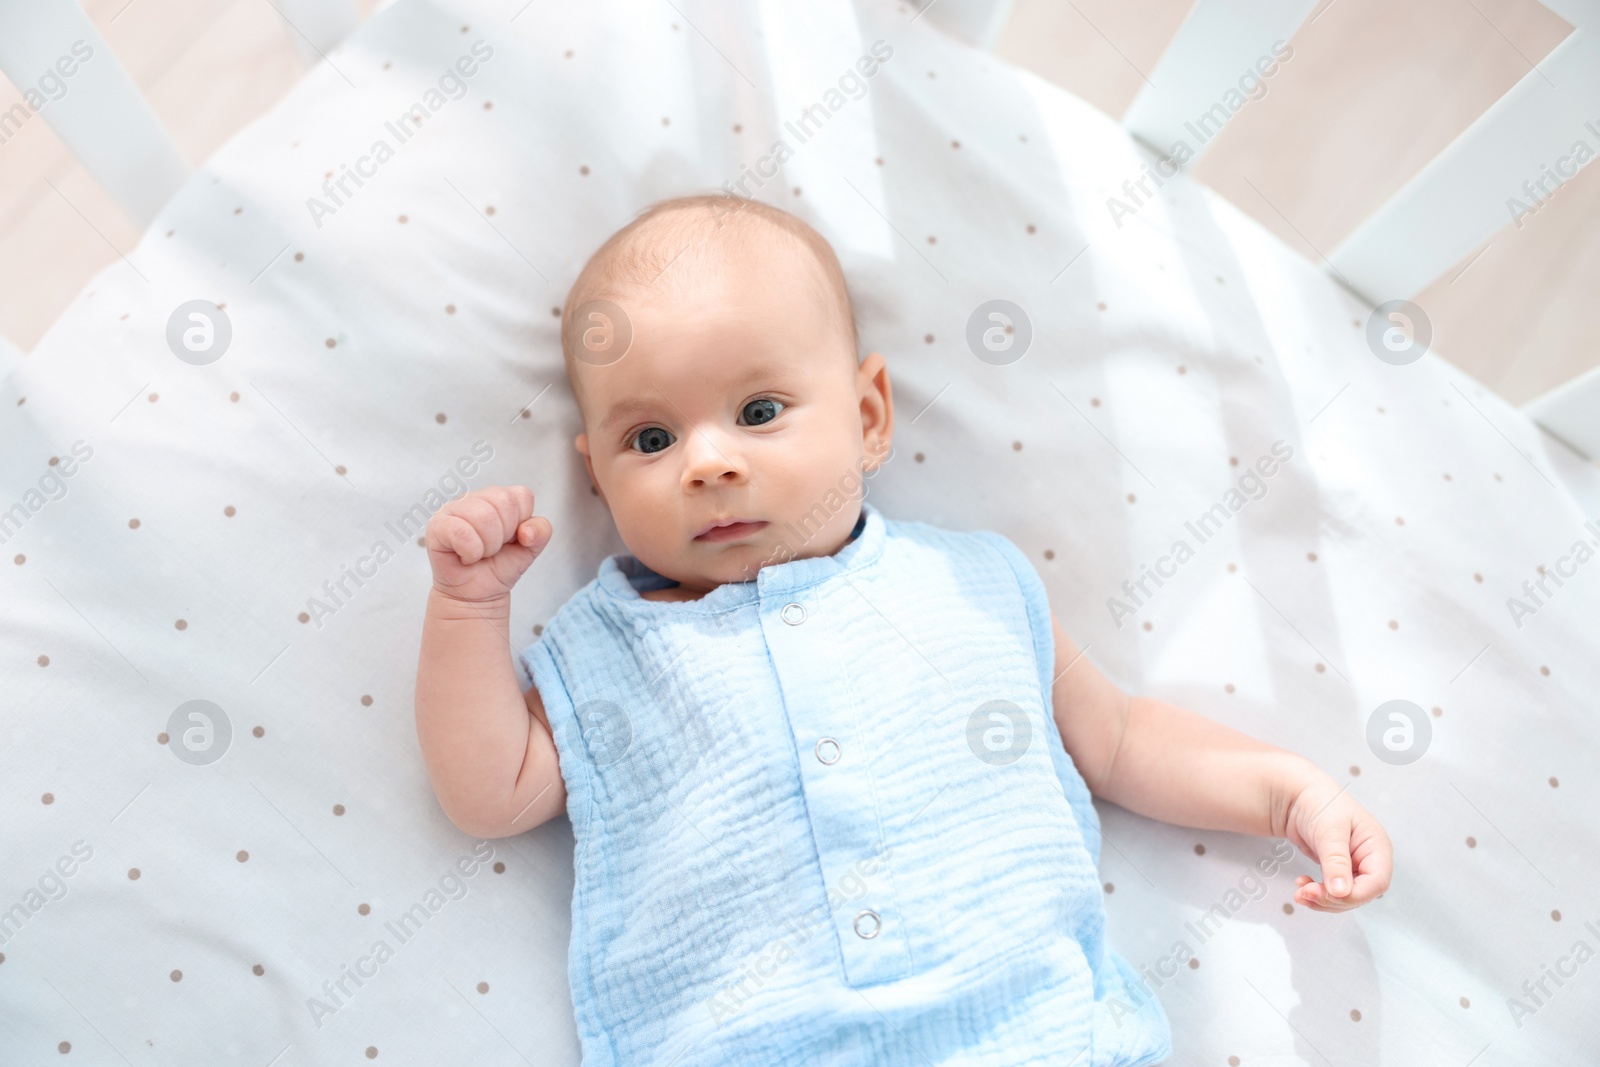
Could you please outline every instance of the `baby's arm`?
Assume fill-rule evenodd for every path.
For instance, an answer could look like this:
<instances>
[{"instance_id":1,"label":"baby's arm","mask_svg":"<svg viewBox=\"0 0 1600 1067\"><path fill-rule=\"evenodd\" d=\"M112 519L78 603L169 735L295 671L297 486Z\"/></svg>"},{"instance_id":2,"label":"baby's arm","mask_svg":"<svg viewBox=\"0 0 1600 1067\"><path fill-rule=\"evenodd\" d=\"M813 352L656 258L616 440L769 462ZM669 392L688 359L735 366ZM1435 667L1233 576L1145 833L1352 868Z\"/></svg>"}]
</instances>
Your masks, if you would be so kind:
<instances>
[{"instance_id":1,"label":"baby's arm","mask_svg":"<svg viewBox=\"0 0 1600 1067\"><path fill-rule=\"evenodd\" d=\"M1052 615L1055 646L1054 716L1065 746L1092 793L1140 814L1174 824L1288 839L1321 865L1326 886L1300 875L1295 899L1316 910L1343 911L1375 898L1389 886L1393 849L1382 826L1320 769L1302 757L1254 739L1176 705L1151 698L1128 696L1084 658Z\"/></svg>"},{"instance_id":2,"label":"baby's arm","mask_svg":"<svg viewBox=\"0 0 1600 1067\"><path fill-rule=\"evenodd\" d=\"M425 537L435 581L427 603L414 704L420 744L435 792L447 816L463 833L486 838L507 837L539 825L565 809L566 793L548 724L536 687L522 693L514 669L508 635L511 589L553 535L548 520L533 517L534 495L525 487L490 487L446 504L429 521Z\"/></svg>"}]
</instances>

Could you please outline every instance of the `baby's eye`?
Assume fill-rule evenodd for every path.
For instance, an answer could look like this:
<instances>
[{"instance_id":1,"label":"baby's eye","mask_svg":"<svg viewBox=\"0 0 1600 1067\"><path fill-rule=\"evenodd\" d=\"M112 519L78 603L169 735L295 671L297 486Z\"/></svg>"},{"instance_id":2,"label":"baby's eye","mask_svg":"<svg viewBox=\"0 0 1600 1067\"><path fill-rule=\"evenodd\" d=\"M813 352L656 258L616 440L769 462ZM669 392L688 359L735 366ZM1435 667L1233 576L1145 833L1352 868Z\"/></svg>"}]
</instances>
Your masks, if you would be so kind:
<instances>
[{"instance_id":1,"label":"baby's eye","mask_svg":"<svg viewBox=\"0 0 1600 1067\"><path fill-rule=\"evenodd\" d=\"M631 443L634 450L647 454L651 454L661 451L670 445L673 441L672 435L667 431L659 427L647 427L634 436Z\"/></svg>"},{"instance_id":2,"label":"baby's eye","mask_svg":"<svg viewBox=\"0 0 1600 1067\"><path fill-rule=\"evenodd\" d=\"M746 425L758 425L772 421L784 406L781 402L771 398L761 398L747 402L742 411L742 416L746 421Z\"/></svg>"}]
</instances>

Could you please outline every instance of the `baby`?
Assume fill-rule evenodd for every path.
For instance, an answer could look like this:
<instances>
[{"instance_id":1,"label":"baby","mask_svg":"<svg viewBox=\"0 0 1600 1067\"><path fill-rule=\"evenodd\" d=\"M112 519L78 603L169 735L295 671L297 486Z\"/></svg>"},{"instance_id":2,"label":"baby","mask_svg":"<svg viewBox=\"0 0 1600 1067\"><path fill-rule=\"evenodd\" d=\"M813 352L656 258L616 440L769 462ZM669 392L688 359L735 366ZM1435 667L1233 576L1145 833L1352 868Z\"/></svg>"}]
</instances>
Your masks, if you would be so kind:
<instances>
[{"instance_id":1,"label":"baby","mask_svg":"<svg viewBox=\"0 0 1600 1067\"><path fill-rule=\"evenodd\" d=\"M507 646L510 591L553 537L528 487L489 487L442 506L425 532L432 573L415 698L420 743L441 808L462 832L486 838L518 834L566 812L576 840L569 975L585 1067L648 1064L1074 1064L1084 1067L1157 1063L1171 1052L1168 1021L1145 979L1105 944L1096 796L1157 820L1289 840L1321 866L1322 882L1300 875L1294 901L1315 911L1348 911L1382 894L1391 878L1392 846L1377 820L1310 762L1160 700L1124 694L1062 632L1034 567L1005 537L888 518L867 501L864 482L890 453L895 411L884 356L859 357L854 313L842 270L828 243L796 217L753 201L707 195L657 203L609 239L586 264L564 304L563 348L584 428L574 443L630 554L610 556L522 654L534 686L523 693Z\"/></svg>"}]
</instances>

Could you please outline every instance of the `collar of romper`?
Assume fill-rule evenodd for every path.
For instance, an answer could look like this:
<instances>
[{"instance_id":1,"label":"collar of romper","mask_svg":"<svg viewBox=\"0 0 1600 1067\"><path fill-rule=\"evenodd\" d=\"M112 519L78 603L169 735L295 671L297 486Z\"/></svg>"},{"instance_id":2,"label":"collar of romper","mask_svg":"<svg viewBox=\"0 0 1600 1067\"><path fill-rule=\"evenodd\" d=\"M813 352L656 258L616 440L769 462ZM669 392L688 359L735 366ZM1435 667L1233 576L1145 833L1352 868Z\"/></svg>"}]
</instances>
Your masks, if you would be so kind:
<instances>
[{"instance_id":1,"label":"collar of romper","mask_svg":"<svg viewBox=\"0 0 1600 1067\"><path fill-rule=\"evenodd\" d=\"M882 553L885 535L883 515L864 499L855 529L856 536L833 555L800 558L764 566L758 572L756 580L720 585L696 601L655 601L643 599L641 591L670 587L678 583L652 570L630 554L611 555L601 563L598 574L599 585L612 601L624 603L636 610L664 614L677 613L718 614L746 604L803 590L842 575L852 575L869 567ZM797 550L807 538L803 529L792 526L776 531L790 549Z\"/></svg>"}]
</instances>

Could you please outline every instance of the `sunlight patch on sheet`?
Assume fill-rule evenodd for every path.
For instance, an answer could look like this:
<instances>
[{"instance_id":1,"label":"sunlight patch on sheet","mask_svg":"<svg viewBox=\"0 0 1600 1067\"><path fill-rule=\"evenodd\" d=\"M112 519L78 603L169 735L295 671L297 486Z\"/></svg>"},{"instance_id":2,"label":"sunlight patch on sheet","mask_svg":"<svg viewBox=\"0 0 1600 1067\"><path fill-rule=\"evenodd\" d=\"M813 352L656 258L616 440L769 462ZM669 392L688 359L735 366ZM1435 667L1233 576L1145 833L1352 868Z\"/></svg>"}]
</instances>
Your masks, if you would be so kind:
<instances>
[{"instance_id":1,"label":"sunlight patch on sheet","mask_svg":"<svg viewBox=\"0 0 1600 1067\"><path fill-rule=\"evenodd\" d=\"M1167 625L1163 639L1152 643L1149 678L1164 684L1181 684L1222 690L1223 683L1235 686L1234 698L1266 706L1277 698L1268 668L1271 658L1263 638L1263 628L1269 624L1261 613L1271 613L1238 574L1226 574L1224 560L1239 558L1241 552L1236 538L1226 534L1201 544L1186 530L1182 537L1197 552L1156 595L1176 603L1182 598L1182 611L1169 611L1165 617L1175 620L1175 628Z\"/></svg>"},{"instance_id":2,"label":"sunlight patch on sheet","mask_svg":"<svg viewBox=\"0 0 1600 1067\"><path fill-rule=\"evenodd\" d=\"M862 55L870 55L870 43L863 40L852 7L844 0L823 0L799 7L764 0L760 7L765 27L778 136L792 154L781 167L776 166L777 143L763 147L756 158L744 161L753 177L744 187L757 194L757 180L765 184L760 197L809 217L807 221L833 235L833 243L868 257L894 259L893 236L879 211L890 212L880 174L869 163L879 151L872 96L883 88L886 73L880 69L873 78L862 78L853 65ZM848 72L847 87L866 86L855 98L838 84ZM803 189L800 201L790 199L794 187ZM861 194L840 178L846 175Z\"/></svg>"}]
</instances>

